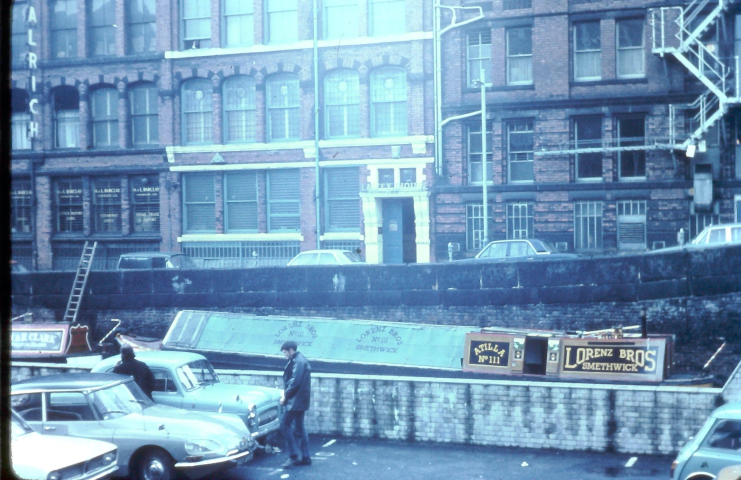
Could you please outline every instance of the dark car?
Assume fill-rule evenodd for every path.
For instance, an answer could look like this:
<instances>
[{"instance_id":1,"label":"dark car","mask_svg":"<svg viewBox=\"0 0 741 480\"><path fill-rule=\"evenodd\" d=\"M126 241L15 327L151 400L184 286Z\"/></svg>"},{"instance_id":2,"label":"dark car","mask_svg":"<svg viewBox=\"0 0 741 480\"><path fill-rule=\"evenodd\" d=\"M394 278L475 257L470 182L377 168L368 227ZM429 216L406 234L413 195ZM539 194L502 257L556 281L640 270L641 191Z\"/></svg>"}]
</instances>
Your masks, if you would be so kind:
<instances>
[{"instance_id":1,"label":"dark car","mask_svg":"<svg viewBox=\"0 0 741 480\"><path fill-rule=\"evenodd\" d=\"M571 253L564 253L555 251L547 242L535 239L513 239L505 240L493 241L486 245L474 258L462 260L459 262L496 261L535 259L578 258L578 255Z\"/></svg>"},{"instance_id":2,"label":"dark car","mask_svg":"<svg viewBox=\"0 0 741 480\"><path fill-rule=\"evenodd\" d=\"M196 268L196 265L188 255L178 252L137 252L122 254L119 259L118 270L141 269L181 269Z\"/></svg>"}]
</instances>

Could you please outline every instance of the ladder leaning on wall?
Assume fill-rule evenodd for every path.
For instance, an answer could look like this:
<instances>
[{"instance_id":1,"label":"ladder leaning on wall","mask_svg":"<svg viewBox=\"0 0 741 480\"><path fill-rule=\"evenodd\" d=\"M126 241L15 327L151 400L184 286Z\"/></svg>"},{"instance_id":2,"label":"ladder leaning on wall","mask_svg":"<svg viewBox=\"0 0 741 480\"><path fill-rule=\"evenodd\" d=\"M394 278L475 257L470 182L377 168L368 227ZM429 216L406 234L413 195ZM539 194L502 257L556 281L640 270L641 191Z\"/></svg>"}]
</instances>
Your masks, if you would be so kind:
<instances>
[{"instance_id":1,"label":"ladder leaning on wall","mask_svg":"<svg viewBox=\"0 0 741 480\"><path fill-rule=\"evenodd\" d=\"M62 321L73 323L76 321L80 305L91 267L97 245L97 240L92 246L86 241L83 247L83 250L73 284L72 289Z\"/></svg>"}]
</instances>

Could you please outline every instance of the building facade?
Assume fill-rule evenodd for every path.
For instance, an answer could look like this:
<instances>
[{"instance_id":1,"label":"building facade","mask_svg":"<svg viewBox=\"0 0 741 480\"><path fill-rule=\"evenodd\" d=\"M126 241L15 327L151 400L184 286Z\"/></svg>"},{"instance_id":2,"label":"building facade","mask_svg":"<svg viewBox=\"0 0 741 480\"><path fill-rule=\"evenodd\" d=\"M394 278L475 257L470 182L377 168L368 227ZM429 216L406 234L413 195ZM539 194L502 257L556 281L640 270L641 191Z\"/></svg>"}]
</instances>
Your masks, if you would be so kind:
<instances>
[{"instance_id":1,"label":"building facade","mask_svg":"<svg viewBox=\"0 0 741 480\"><path fill-rule=\"evenodd\" d=\"M677 244L680 228L687 241L709 223L739 221L741 198L738 100L735 55L741 54L741 13L738 2L712 0L708 2L649 2L638 0L495 0L488 2L462 1L444 11L442 25L454 26L441 35L442 79L442 119L453 118L441 130L442 163L434 193L435 256L444 257L447 243L455 243L469 256L483 245L485 217L489 225L489 240L536 237L549 241L562 250L600 253L639 251ZM488 215L483 215L482 122L480 115L465 116L480 111L480 72L485 76L488 190Z\"/></svg>"},{"instance_id":2,"label":"building facade","mask_svg":"<svg viewBox=\"0 0 741 480\"><path fill-rule=\"evenodd\" d=\"M14 3L12 27L12 156L11 219L13 258L31 269L76 269L84 241L97 241L96 268L114 268L120 253L151 250L184 251L208 268L283 265L299 251L320 248L358 249L369 263L421 263L474 255L487 239L539 237L563 250L602 253L638 251L677 244L680 229L687 240L708 223L739 221L741 198L741 122L735 57L741 50L741 7L730 0L680 3L633 0L251 0L27 0ZM486 117L481 117L482 89Z\"/></svg>"},{"instance_id":3,"label":"building facade","mask_svg":"<svg viewBox=\"0 0 741 480\"><path fill-rule=\"evenodd\" d=\"M75 269L85 240L98 242L95 268L113 268L121 252L182 249L203 265L217 267L283 264L300 251L315 248L359 249L370 263L430 262L430 194L433 142L431 54L432 5L422 0L325 0L318 5L316 30L311 0L32 0L15 2L13 13L12 120L12 257L32 269Z\"/></svg>"}]
</instances>

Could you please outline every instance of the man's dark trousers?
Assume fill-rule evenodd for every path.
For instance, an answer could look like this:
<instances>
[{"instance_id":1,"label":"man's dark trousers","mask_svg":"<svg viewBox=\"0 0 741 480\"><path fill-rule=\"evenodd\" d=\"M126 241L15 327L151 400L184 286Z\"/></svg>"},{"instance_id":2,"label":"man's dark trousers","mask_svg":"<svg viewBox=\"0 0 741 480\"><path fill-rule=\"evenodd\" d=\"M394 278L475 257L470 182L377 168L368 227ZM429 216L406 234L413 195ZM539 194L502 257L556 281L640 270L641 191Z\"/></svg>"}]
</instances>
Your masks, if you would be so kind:
<instances>
[{"instance_id":1,"label":"man's dark trousers","mask_svg":"<svg viewBox=\"0 0 741 480\"><path fill-rule=\"evenodd\" d=\"M288 410L283 413L280 426L281 432L286 441L288 449L289 456L294 459L310 459L308 435L304 427L304 423L305 411L299 410Z\"/></svg>"}]
</instances>

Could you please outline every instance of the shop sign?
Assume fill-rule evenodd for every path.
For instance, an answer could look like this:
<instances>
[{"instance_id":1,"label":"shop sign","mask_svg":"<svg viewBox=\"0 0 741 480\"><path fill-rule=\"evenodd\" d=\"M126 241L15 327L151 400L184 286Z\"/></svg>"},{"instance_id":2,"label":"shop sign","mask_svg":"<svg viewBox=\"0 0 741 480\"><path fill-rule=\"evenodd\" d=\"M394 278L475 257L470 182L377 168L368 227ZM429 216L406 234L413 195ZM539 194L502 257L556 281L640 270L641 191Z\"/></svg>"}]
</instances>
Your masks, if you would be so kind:
<instances>
[{"instance_id":1,"label":"shop sign","mask_svg":"<svg viewBox=\"0 0 741 480\"><path fill-rule=\"evenodd\" d=\"M39 118L41 113L39 103L37 84L38 56L34 50L37 45L35 38L37 31L38 23L34 5L29 5L26 17L27 33L27 43L29 47L29 51L27 55L27 67L30 73L29 83L30 91L29 111L31 115L31 119L28 126L28 137L32 139L39 137Z\"/></svg>"},{"instance_id":2,"label":"shop sign","mask_svg":"<svg viewBox=\"0 0 741 480\"><path fill-rule=\"evenodd\" d=\"M14 355L19 354L38 354L42 353L49 354L59 354L64 353L66 345L63 343L66 339L66 328L62 328L54 329L50 328L40 329L24 329L20 327L13 326L11 334L11 349Z\"/></svg>"}]
</instances>

